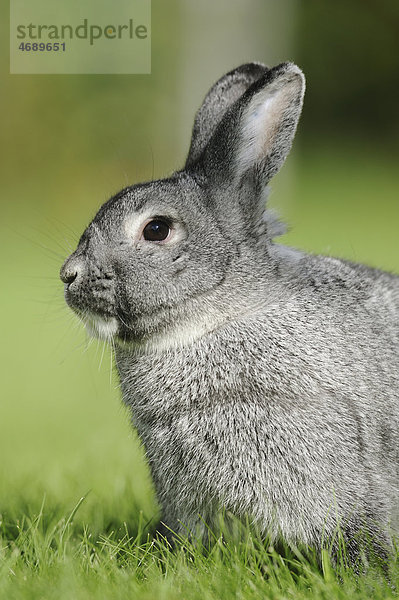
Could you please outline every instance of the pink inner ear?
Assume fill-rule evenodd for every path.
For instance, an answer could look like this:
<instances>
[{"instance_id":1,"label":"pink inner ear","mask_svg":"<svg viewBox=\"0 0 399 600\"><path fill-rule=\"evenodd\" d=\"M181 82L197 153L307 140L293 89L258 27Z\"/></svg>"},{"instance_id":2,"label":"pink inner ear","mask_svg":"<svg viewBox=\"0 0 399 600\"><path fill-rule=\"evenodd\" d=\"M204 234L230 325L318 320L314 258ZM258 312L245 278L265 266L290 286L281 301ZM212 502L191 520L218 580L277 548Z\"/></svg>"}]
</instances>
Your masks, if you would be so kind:
<instances>
[{"instance_id":1,"label":"pink inner ear","mask_svg":"<svg viewBox=\"0 0 399 600\"><path fill-rule=\"evenodd\" d=\"M236 167L238 177L242 176L250 168L266 160L280 140L278 134L282 129L283 122L292 107L297 101L302 89L302 79L295 74L283 75L255 95L246 109L243 116L239 140L239 144ZM292 131L286 132L287 137L291 140L295 132L295 126ZM290 145L281 140L287 148L287 154ZM297 116L299 117L300 109Z\"/></svg>"},{"instance_id":2,"label":"pink inner ear","mask_svg":"<svg viewBox=\"0 0 399 600\"><path fill-rule=\"evenodd\" d=\"M245 172L249 168L260 161L268 155L273 145L273 141L279 119L278 109L279 107L279 100L274 92L274 95L266 94L254 99L254 101L249 107L244 119L241 132L242 145L240 151L238 159L238 168L241 173Z\"/></svg>"}]
</instances>

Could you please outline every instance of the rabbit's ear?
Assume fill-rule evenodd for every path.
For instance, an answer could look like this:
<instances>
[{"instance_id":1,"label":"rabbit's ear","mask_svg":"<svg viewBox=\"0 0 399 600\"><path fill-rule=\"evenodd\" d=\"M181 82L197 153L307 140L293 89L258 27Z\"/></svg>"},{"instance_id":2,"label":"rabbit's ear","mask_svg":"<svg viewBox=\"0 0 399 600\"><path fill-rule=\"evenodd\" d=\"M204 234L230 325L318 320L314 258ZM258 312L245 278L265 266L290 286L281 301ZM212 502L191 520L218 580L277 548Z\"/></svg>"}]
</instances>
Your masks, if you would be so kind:
<instances>
[{"instance_id":1,"label":"rabbit's ear","mask_svg":"<svg viewBox=\"0 0 399 600\"><path fill-rule=\"evenodd\" d=\"M215 83L209 91L196 114L192 134L191 144L186 163L186 167L188 167L197 161L225 113L228 108L238 100L250 86L267 72L268 68L260 63L249 63L240 66L226 74Z\"/></svg>"},{"instance_id":2,"label":"rabbit's ear","mask_svg":"<svg viewBox=\"0 0 399 600\"><path fill-rule=\"evenodd\" d=\"M225 114L212 137L201 158L201 165L211 185L231 198L239 198L239 202L243 204L242 209L248 212L251 203L258 203L254 208L259 216L261 193L271 178L281 167L291 147L301 111L305 87L305 81L302 71L293 63L284 63L269 70L248 89L230 108ZM239 194L233 193L239 190Z\"/></svg>"}]
</instances>

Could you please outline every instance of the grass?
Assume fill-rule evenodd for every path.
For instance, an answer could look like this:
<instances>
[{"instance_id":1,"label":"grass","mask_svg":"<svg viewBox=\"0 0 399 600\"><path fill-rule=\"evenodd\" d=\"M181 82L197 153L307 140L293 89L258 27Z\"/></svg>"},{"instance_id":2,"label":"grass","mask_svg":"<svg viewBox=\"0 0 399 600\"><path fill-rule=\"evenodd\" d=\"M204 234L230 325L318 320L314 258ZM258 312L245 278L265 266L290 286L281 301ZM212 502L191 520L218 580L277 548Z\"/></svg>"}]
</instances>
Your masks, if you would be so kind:
<instances>
[{"instance_id":1,"label":"grass","mask_svg":"<svg viewBox=\"0 0 399 600\"><path fill-rule=\"evenodd\" d=\"M0 598L113 599L132 597L172 599L291 598L394 598L398 580L398 555L393 556L388 580L377 566L358 576L347 569L334 573L325 554L323 563L287 552L284 557L249 533L242 538L216 539L211 551L205 552L183 539L174 550L150 536L159 514L142 448L120 403L117 380L112 373L109 351L97 342L88 344L81 329L64 305L57 270L78 236L68 233L69 225L79 234L99 203L117 189L121 174L111 166L109 170L89 167L72 181L61 171L29 188L29 200L25 198L26 183L14 180L3 190L9 201L0 221L2 290L0 297L1 332L0 475ZM298 152L298 161L291 166L292 186L287 170L280 175L270 200L281 209L291 228L283 241L312 251L335 254L399 272L397 237L399 206L397 202L398 177L395 160L348 151L318 152Z\"/></svg>"},{"instance_id":2,"label":"grass","mask_svg":"<svg viewBox=\"0 0 399 600\"><path fill-rule=\"evenodd\" d=\"M332 569L328 554L324 553L320 567L312 555L306 557L298 553L286 551L284 556L252 534L230 536L227 542L221 535L214 539L211 547L206 550L182 538L172 550L165 540L154 539L148 532L141 513L137 512L129 525L121 522L113 529L114 524L103 522L103 530L94 533L89 525L80 525L74 520L85 498L81 498L71 512L62 516L46 508L45 502L36 516L14 521L1 520L1 535L0 598L15 597L61 599L111 598L116 599L129 597L173 599L203 599L258 598L282 599L289 598L360 598L387 599L396 597L394 590L398 580L398 561L392 564L389 577L380 570L370 567L366 574L359 577L347 567L336 572Z\"/></svg>"}]
</instances>

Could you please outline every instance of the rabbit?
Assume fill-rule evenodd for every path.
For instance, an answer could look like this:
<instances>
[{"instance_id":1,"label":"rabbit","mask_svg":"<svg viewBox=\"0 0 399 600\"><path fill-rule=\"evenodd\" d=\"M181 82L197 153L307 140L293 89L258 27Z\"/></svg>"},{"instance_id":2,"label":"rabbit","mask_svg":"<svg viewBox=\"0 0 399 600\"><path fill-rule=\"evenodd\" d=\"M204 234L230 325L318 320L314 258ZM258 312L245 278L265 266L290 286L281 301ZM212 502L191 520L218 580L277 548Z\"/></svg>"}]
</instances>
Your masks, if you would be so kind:
<instances>
[{"instance_id":1,"label":"rabbit","mask_svg":"<svg viewBox=\"0 0 399 600\"><path fill-rule=\"evenodd\" d=\"M165 527L174 534L206 539L208 529L216 526L221 510L239 520L248 520L270 542L312 547L319 551L327 543L336 548L339 531L352 558L358 556L366 537L379 556L385 556L399 527L399 276L337 258L310 254L276 243L281 228L266 208L268 184L283 164L290 149L301 112L305 87L304 73L294 64L287 62L271 68L259 63L245 64L227 73L211 87L195 117L190 148L184 167L167 178L127 187L106 202L82 235L76 250L63 264L60 275L65 285L65 299L93 335L112 342L123 397L145 449Z\"/></svg>"}]
</instances>

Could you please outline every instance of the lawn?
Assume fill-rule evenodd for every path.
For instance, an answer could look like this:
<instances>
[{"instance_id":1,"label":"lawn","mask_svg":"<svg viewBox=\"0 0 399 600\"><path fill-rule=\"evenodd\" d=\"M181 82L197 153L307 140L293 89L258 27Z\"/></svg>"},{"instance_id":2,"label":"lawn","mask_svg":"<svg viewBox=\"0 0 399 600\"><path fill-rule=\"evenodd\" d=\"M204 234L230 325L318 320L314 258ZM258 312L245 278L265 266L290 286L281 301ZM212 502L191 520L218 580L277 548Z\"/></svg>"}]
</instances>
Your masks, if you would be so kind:
<instances>
[{"instance_id":1,"label":"lawn","mask_svg":"<svg viewBox=\"0 0 399 600\"><path fill-rule=\"evenodd\" d=\"M89 167L71 182L62 170L31 188L26 199L26 183L15 181L5 192L10 198L0 226L2 249L0 260L3 283L0 297L2 388L0 411L0 598L24 598L91 599L128 597L173 599L266 598L392 598L398 578L398 557L393 557L389 583L380 570L372 568L358 577L348 570L333 573L326 554L320 567L312 560L288 553L284 558L252 535L223 541L216 536L214 547L206 553L182 540L173 551L163 541L154 541L150 534L158 519L158 510L142 448L120 403L117 378L113 372L109 350L100 343L87 340L82 329L64 305L58 271L62 261L99 204L106 199L103 185L111 193L123 182L112 165L101 174ZM337 255L399 272L398 231L399 215L397 162L352 148L336 152L314 149L296 149L291 165L279 175L270 199L273 206L279 206L290 230L282 241L312 251Z\"/></svg>"}]
</instances>

